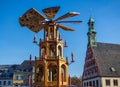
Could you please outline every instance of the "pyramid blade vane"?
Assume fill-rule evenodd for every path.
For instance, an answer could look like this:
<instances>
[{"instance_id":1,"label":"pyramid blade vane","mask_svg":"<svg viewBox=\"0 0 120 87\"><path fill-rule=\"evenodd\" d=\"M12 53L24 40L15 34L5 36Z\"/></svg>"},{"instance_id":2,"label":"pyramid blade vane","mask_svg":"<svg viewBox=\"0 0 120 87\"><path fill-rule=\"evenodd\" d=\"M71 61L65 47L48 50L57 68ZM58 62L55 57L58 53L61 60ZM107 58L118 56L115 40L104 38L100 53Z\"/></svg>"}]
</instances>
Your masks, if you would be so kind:
<instances>
[{"instance_id":1,"label":"pyramid blade vane","mask_svg":"<svg viewBox=\"0 0 120 87\"><path fill-rule=\"evenodd\" d=\"M55 23L71 23L75 24L82 23L82 21L58 21Z\"/></svg>"},{"instance_id":2,"label":"pyramid blade vane","mask_svg":"<svg viewBox=\"0 0 120 87\"><path fill-rule=\"evenodd\" d=\"M64 15L60 17L53 21L63 20L61 19L63 19L75 16L81 14L78 12L69 12Z\"/></svg>"},{"instance_id":3,"label":"pyramid blade vane","mask_svg":"<svg viewBox=\"0 0 120 87\"><path fill-rule=\"evenodd\" d=\"M44 25L42 23L45 19L45 17L36 10L37 9L32 8L30 9L26 12L23 14L24 15L19 18L19 23L20 21L21 26L27 26L31 31L32 29L32 31L37 33L38 32L42 29Z\"/></svg>"},{"instance_id":4,"label":"pyramid blade vane","mask_svg":"<svg viewBox=\"0 0 120 87\"><path fill-rule=\"evenodd\" d=\"M47 8L42 10L46 16L50 19L54 18L60 8L59 6L55 6L57 7L53 7Z\"/></svg>"},{"instance_id":5,"label":"pyramid blade vane","mask_svg":"<svg viewBox=\"0 0 120 87\"><path fill-rule=\"evenodd\" d=\"M70 31L74 31L74 29L72 28L70 28L66 26L64 26L60 24L58 24L58 28L59 27L65 30Z\"/></svg>"}]
</instances>

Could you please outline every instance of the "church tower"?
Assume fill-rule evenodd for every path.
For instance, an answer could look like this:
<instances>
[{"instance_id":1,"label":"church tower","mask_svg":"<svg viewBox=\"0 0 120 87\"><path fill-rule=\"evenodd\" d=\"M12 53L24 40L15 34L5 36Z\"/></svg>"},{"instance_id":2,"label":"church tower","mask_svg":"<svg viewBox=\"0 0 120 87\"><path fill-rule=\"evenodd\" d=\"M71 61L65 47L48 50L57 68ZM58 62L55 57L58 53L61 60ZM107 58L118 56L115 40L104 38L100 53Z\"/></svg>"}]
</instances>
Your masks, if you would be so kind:
<instances>
[{"instance_id":1,"label":"church tower","mask_svg":"<svg viewBox=\"0 0 120 87\"><path fill-rule=\"evenodd\" d=\"M88 36L88 43L86 53L85 61L83 73L82 78L83 76L82 81L83 87L89 87L87 86L92 87L98 87L99 83L98 85L99 81L98 77L97 79L93 79L96 78L100 73L98 62L96 58L96 56L94 52L95 51L97 51L93 49L96 48L97 48L97 44L98 44L96 41L96 33L94 27L94 21L92 17L90 17L88 23L89 28L87 29L89 29L87 34Z\"/></svg>"},{"instance_id":2,"label":"church tower","mask_svg":"<svg viewBox=\"0 0 120 87\"><path fill-rule=\"evenodd\" d=\"M88 38L88 44L89 42L91 46L96 46L96 33L94 27L94 23L95 23L93 18L91 17L90 16L88 23L88 28L89 26L88 30L88 34L87 32Z\"/></svg>"}]
</instances>

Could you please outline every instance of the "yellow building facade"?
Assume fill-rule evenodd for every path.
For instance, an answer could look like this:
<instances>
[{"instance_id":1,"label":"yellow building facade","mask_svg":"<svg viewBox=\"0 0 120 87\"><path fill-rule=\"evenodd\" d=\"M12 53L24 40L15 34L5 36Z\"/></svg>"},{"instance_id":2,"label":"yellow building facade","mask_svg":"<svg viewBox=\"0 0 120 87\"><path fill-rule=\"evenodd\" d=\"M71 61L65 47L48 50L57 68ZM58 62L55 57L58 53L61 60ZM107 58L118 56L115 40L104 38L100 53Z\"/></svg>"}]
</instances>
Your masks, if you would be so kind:
<instances>
[{"instance_id":1,"label":"yellow building facade","mask_svg":"<svg viewBox=\"0 0 120 87\"><path fill-rule=\"evenodd\" d=\"M14 72L13 77L13 87L20 86L33 86L34 84L34 61L26 60L24 61L23 62L23 63L18 66Z\"/></svg>"}]
</instances>

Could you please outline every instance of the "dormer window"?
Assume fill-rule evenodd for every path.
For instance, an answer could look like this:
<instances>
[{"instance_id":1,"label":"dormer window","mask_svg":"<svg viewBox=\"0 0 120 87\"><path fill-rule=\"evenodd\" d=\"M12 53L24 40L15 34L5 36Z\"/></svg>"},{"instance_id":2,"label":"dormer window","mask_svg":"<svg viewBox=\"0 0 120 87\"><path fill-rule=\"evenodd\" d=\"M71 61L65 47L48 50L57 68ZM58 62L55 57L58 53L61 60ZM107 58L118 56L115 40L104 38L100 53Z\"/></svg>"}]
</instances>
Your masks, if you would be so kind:
<instances>
[{"instance_id":1,"label":"dormer window","mask_svg":"<svg viewBox=\"0 0 120 87\"><path fill-rule=\"evenodd\" d=\"M110 67L110 71L115 72L116 71L114 67Z\"/></svg>"}]
</instances>

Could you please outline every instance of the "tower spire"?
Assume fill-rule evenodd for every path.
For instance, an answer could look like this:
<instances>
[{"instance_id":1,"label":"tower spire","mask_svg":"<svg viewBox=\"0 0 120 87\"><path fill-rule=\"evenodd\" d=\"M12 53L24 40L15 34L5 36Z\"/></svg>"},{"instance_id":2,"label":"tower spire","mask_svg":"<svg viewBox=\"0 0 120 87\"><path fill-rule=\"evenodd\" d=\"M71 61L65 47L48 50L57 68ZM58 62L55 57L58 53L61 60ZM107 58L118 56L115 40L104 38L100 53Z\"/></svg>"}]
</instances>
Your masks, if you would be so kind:
<instances>
[{"instance_id":1,"label":"tower spire","mask_svg":"<svg viewBox=\"0 0 120 87\"><path fill-rule=\"evenodd\" d=\"M93 18L92 17L91 15L88 22L88 34L87 32L88 38L88 44L89 42L91 46L96 46L96 33L94 27L94 23L95 23Z\"/></svg>"}]
</instances>

